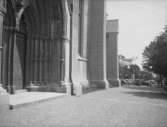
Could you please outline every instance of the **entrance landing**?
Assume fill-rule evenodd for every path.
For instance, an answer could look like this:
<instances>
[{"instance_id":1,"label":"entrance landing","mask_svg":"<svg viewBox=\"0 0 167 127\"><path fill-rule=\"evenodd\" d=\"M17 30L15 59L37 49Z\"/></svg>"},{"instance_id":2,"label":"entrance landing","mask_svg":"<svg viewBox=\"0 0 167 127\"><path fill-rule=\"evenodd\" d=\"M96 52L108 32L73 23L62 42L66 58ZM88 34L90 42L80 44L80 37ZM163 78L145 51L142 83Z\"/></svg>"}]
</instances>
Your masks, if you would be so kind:
<instances>
[{"instance_id":1,"label":"entrance landing","mask_svg":"<svg viewBox=\"0 0 167 127\"><path fill-rule=\"evenodd\" d=\"M9 103L10 105L10 109L14 109L14 108L23 106L31 104L38 103L45 101L46 101L57 98L62 97L67 95L64 93L60 93L44 92L24 92L22 93L17 93L13 95L10 95L10 99Z\"/></svg>"}]
</instances>

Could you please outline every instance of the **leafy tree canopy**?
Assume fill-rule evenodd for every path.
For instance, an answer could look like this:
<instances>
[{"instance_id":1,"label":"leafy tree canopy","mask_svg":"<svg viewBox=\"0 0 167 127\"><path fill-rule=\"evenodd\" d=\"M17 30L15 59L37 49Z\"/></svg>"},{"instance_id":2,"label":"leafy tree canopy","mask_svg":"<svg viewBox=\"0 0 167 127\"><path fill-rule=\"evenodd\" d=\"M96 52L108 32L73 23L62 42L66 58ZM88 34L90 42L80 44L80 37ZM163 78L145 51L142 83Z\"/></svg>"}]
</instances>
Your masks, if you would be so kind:
<instances>
[{"instance_id":1,"label":"leafy tree canopy","mask_svg":"<svg viewBox=\"0 0 167 127\"><path fill-rule=\"evenodd\" d=\"M155 73L162 75L166 77L167 75L167 27L165 27L164 31L151 42L145 49L143 53L143 57L144 59L143 64L143 68L148 69L146 70L153 71Z\"/></svg>"}]
</instances>

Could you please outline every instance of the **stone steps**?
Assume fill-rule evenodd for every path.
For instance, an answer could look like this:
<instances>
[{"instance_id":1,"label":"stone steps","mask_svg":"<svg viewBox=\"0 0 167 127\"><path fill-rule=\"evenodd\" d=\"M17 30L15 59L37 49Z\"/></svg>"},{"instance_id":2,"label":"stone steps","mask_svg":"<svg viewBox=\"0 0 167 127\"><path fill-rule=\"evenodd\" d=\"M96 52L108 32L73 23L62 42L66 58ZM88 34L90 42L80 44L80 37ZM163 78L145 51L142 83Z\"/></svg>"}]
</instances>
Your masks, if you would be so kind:
<instances>
[{"instance_id":1,"label":"stone steps","mask_svg":"<svg viewBox=\"0 0 167 127\"><path fill-rule=\"evenodd\" d=\"M42 102L47 101L58 98L66 96L66 94L62 93L46 92L23 92L21 93L17 93L13 95L10 95L9 104L10 109L14 109L16 108L25 106L35 104Z\"/></svg>"},{"instance_id":2,"label":"stone steps","mask_svg":"<svg viewBox=\"0 0 167 127\"><path fill-rule=\"evenodd\" d=\"M16 94L21 93L28 92L27 89L22 89L20 90L16 90L15 92Z\"/></svg>"}]
</instances>

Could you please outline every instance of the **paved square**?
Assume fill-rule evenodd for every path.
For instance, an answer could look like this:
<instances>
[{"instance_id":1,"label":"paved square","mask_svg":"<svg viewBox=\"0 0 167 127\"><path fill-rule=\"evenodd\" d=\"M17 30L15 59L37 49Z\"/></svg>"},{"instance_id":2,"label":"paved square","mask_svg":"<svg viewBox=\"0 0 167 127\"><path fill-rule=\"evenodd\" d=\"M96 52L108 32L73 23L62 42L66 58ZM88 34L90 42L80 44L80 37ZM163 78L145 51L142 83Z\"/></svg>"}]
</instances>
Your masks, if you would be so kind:
<instances>
[{"instance_id":1,"label":"paved square","mask_svg":"<svg viewBox=\"0 0 167 127\"><path fill-rule=\"evenodd\" d=\"M48 101L37 104L30 105L5 112L0 113L0 127L167 127L167 95L159 92L159 90L154 89L150 88L140 87L132 87L128 88L112 88L108 90L104 90L86 94L80 97L69 96Z\"/></svg>"}]
</instances>

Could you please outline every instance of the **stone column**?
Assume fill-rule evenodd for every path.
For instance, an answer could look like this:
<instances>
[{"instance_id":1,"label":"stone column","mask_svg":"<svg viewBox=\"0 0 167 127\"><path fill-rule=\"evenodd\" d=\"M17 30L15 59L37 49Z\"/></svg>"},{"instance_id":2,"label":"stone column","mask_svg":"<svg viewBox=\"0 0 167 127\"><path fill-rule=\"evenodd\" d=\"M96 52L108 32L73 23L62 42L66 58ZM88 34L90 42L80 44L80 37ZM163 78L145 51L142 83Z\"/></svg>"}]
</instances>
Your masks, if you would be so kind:
<instances>
[{"instance_id":1,"label":"stone column","mask_svg":"<svg viewBox=\"0 0 167 127\"><path fill-rule=\"evenodd\" d=\"M40 83L40 37L38 35L37 39L38 37L37 41L38 40L37 53L37 57L38 61L37 63L37 67L38 73L37 71L38 79L38 86Z\"/></svg>"},{"instance_id":2,"label":"stone column","mask_svg":"<svg viewBox=\"0 0 167 127\"><path fill-rule=\"evenodd\" d=\"M112 88L113 85L114 86L119 86L120 84L119 78L119 74L118 57L118 38L117 40L118 36L118 20L111 20L107 21L107 33L106 37L107 47L106 53L107 51L107 78Z\"/></svg>"},{"instance_id":3,"label":"stone column","mask_svg":"<svg viewBox=\"0 0 167 127\"><path fill-rule=\"evenodd\" d=\"M41 85L44 85L44 78L45 74L44 63L45 62L44 55L45 55L44 52L45 47L44 49L45 44L45 40L46 39L42 38L41 49Z\"/></svg>"},{"instance_id":4,"label":"stone column","mask_svg":"<svg viewBox=\"0 0 167 127\"><path fill-rule=\"evenodd\" d=\"M49 60L51 60L50 67L50 76L51 74L50 80L52 84L53 82L53 76L54 74L53 73L54 69L53 71L54 67L53 69L54 63L53 65L54 61L54 51L53 53L54 49L53 51L54 45L54 40L51 40L51 46L50 44L51 48L50 46L51 56L50 55L51 59Z\"/></svg>"},{"instance_id":5,"label":"stone column","mask_svg":"<svg viewBox=\"0 0 167 127\"><path fill-rule=\"evenodd\" d=\"M31 69L32 73L32 81L34 85L35 83L35 36L33 36L31 48L32 50L31 49L32 54L31 58L32 56L32 71Z\"/></svg>"},{"instance_id":6,"label":"stone column","mask_svg":"<svg viewBox=\"0 0 167 127\"><path fill-rule=\"evenodd\" d=\"M51 64L50 66L51 60L50 62L51 57L50 59L51 54L51 50L50 46L51 42L51 39L48 39L48 43L47 47L48 53L48 59L47 57L48 61L48 67L47 65L48 73L48 83L50 83L50 75L51 77L50 72L50 68Z\"/></svg>"},{"instance_id":7,"label":"stone column","mask_svg":"<svg viewBox=\"0 0 167 127\"><path fill-rule=\"evenodd\" d=\"M28 73L29 77L28 84L27 88L31 91L31 87L32 89L34 85L34 59L35 61L34 56L34 48L35 40L34 42L35 38L34 40L35 36L34 38L32 35L30 35L28 41L29 39L28 44L27 50L28 49L27 51L29 52L27 54L29 58L26 58L30 61L27 61L28 65L28 70L29 68Z\"/></svg>"},{"instance_id":8,"label":"stone column","mask_svg":"<svg viewBox=\"0 0 167 127\"><path fill-rule=\"evenodd\" d=\"M48 51L49 53L48 49L49 39L47 36L45 43L45 67L44 65L45 69L45 85L49 84L48 83Z\"/></svg>"},{"instance_id":9,"label":"stone column","mask_svg":"<svg viewBox=\"0 0 167 127\"><path fill-rule=\"evenodd\" d=\"M43 59L42 53L42 49L43 41L41 37L39 39L39 84L43 83L42 82L42 73L43 71L42 68L43 70L42 65L42 57Z\"/></svg>"},{"instance_id":10,"label":"stone column","mask_svg":"<svg viewBox=\"0 0 167 127\"><path fill-rule=\"evenodd\" d=\"M87 56L87 38L88 34L87 36L88 26L88 8L89 0L83 0L81 6L83 7L79 8L80 9L78 10L83 12L80 12L82 17L81 19L82 19L81 23L83 24L78 23L83 26L81 28L81 33L80 37L82 42L81 47L82 53L79 55L82 56L78 58L80 69L80 81L81 79L80 84L82 85L82 89L84 89L85 86L85 88L88 87L89 81L88 83L87 68L87 61L88 63Z\"/></svg>"},{"instance_id":11,"label":"stone column","mask_svg":"<svg viewBox=\"0 0 167 127\"><path fill-rule=\"evenodd\" d=\"M8 86L8 92L12 94L16 93L15 92L15 89L13 83L13 64L14 50L14 44L16 40L16 29L14 26L12 31L11 35L12 34L10 38L9 45L9 60L8 58L9 63L8 68L9 66L8 79L9 79Z\"/></svg>"},{"instance_id":12,"label":"stone column","mask_svg":"<svg viewBox=\"0 0 167 127\"><path fill-rule=\"evenodd\" d=\"M90 87L107 88L109 87L109 84L107 80L106 73L106 19L105 4L105 0L93 0L89 1L89 19L88 26L89 24L88 31L88 56L88 72L90 83Z\"/></svg>"},{"instance_id":13,"label":"stone column","mask_svg":"<svg viewBox=\"0 0 167 127\"><path fill-rule=\"evenodd\" d=\"M46 85L47 83L47 62L46 57L47 51L46 47L47 48L46 46L47 42L47 37L44 38L43 51L43 85Z\"/></svg>"},{"instance_id":14,"label":"stone column","mask_svg":"<svg viewBox=\"0 0 167 127\"><path fill-rule=\"evenodd\" d=\"M3 25L3 21L5 12L6 12L4 4L5 1L4 0L0 0L0 112L4 110L4 108L6 109L9 103L9 96L6 91L3 87L2 82L2 67L1 69L2 65L2 59L3 61L2 56L3 47L2 43L2 39Z\"/></svg>"},{"instance_id":15,"label":"stone column","mask_svg":"<svg viewBox=\"0 0 167 127\"><path fill-rule=\"evenodd\" d=\"M31 54L30 45L30 36L27 37L27 42L26 55L26 88L28 86L31 80L30 76L31 74L30 73L30 68L31 70L30 66L30 62L31 64L30 59L30 52Z\"/></svg>"},{"instance_id":16,"label":"stone column","mask_svg":"<svg viewBox=\"0 0 167 127\"><path fill-rule=\"evenodd\" d=\"M4 7L4 1L2 0L0 0L0 94L6 93L6 91L3 87L2 82L2 59L3 61L2 56L3 48L2 41L2 37L3 27L3 23L4 15L6 11Z\"/></svg>"},{"instance_id":17,"label":"stone column","mask_svg":"<svg viewBox=\"0 0 167 127\"><path fill-rule=\"evenodd\" d=\"M64 70L65 66L65 62L64 64L65 60L64 62L65 58L65 46L64 42L60 44L60 65L61 71L60 69L61 74L60 72L61 76L60 75L61 83L62 85L64 82L65 68Z\"/></svg>"},{"instance_id":18,"label":"stone column","mask_svg":"<svg viewBox=\"0 0 167 127\"><path fill-rule=\"evenodd\" d=\"M32 65L33 67L33 61L32 63L33 59L33 54L32 56L33 52L32 50L33 48L32 49L33 40L32 36L29 36L29 43L28 41L29 45L29 48L28 46L29 50L29 85L33 85L33 70Z\"/></svg>"},{"instance_id":19,"label":"stone column","mask_svg":"<svg viewBox=\"0 0 167 127\"><path fill-rule=\"evenodd\" d=\"M34 43L35 43L34 46L34 67L35 65L34 70L34 84L37 85L38 83L38 39L35 35L35 37L34 40L35 38Z\"/></svg>"},{"instance_id":20,"label":"stone column","mask_svg":"<svg viewBox=\"0 0 167 127\"><path fill-rule=\"evenodd\" d=\"M2 56L3 47L2 42L2 37L3 25L3 21L5 10L3 6L3 4L2 0L1 0L0 7L0 94L6 93L6 91L3 87L2 82L2 69L1 71L2 67L1 69L2 65L2 59L3 61Z\"/></svg>"},{"instance_id":21,"label":"stone column","mask_svg":"<svg viewBox=\"0 0 167 127\"><path fill-rule=\"evenodd\" d=\"M64 61L65 63L64 68L65 72L64 77L64 83L63 83L66 87L66 91L68 95L71 95L72 91L71 87L70 74L70 16L69 11L68 4L67 0L62 0L62 7L64 11L63 12L63 18L64 22L63 27L63 32L62 41L64 48Z\"/></svg>"}]
</instances>

